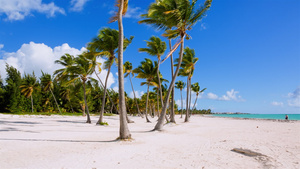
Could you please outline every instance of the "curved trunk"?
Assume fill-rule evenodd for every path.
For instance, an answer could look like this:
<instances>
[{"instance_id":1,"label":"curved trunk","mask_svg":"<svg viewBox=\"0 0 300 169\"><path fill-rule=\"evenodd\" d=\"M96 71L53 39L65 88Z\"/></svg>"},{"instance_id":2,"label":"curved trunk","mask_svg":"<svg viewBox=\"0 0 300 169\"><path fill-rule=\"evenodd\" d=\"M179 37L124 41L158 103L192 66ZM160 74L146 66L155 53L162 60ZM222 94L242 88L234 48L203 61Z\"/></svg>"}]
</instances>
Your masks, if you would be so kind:
<instances>
[{"instance_id":1,"label":"curved trunk","mask_svg":"<svg viewBox=\"0 0 300 169\"><path fill-rule=\"evenodd\" d=\"M181 44L180 52L178 64L174 75L172 76L172 80L168 89L168 90L165 100L164 99L165 104L163 106L161 114L156 125L155 126L154 130L160 130L158 131L162 130L164 121L165 118L168 105L168 101L170 97L171 91L171 90L173 87L177 76L181 65L183 55L184 43L184 36L182 36L181 39L182 43Z\"/></svg>"},{"instance_id":2,"label":"curved trunk","mask_svg":"<svg viewBox=\"0 0 300 169\"><path fill-rule=\"evenodd\" d=\"M125 106L126 112L126 119L127 123L134 123L134 121L130 120L127 113L127 108L129 111L128 106L125 98L125 104L126 108Z\"/></svg>"},{"instance_id":3,"label":"curved trunk","mask_svg":"<svg viewBox=\"0 0 300 169\"><path fill-rule=\"evenodd\" d=\"M193 106L192 110L194 110L197 100L198 96L198 94L196 94L196 99Z\"/></svg>"},{"instance_id":4,"label":"curved trunk","mask_svg":"<svg viewBox=\"0 0 300 169\"><path fill-rule=\"evenodd\" d=\"M104 93L102 99L102 104L101 108L100 115L98 122L95 124L99 124L99 125L103 124L103 117L105 105L106 91L108 79L111 68L111 64L108 69L108 70L105 82L104 89Z\"/></svg>"},{"instance_id":5,"label":"curved trunk","mask_svg":"<svg viewBox=\"0 0 300 169\"><path fill-rule=\"evenodd\" d=\"M52 93L52 95L54 99L58 109L60 113L61 114L62 114L56 99L51 89L52 88L49 88L51 93Z\"/></svg>"},{"instance_id":6,"label":"curved trunk","mask_svg":"<svg viewBox=\"0 0 300 169\"><path fill-rule=\"evenodd\" d=\"M182 89L180 89L181 95L181 119L183 115L183 106L182 93Z\"/></svg>"},{"instance_id":7,"label":"curved trunk","mask_svg":"<svg viewBox=\"0 0 300 169\"><path fill-rule=\"evenodd\" d=\"M160 97L162 108L163 106L163 101L162 92L160 79L159 74L159 69L160 61L160 57L158 60L157 74L158 80L159 85L158 83L159 87Z\"/></svg>"},{"instance_id":8,"label":"curved trunk","mask_svg":"<svg viewBox=\"0 0 300 169\"><path fill-rule=\"evenodd\" d=\"M140 111L137 101L135 93L132 82L130 75L129 76L129 77L132 89L134 96L134 98L138 112L139 115L143 118L144 118Z\"/></svg>"},{"instance_id":9,"label":"curved trunk","mask_svg":"<svg viewBox=\"0 0 300 169\"><path fill-rule=\"evenodd\" d=\"M32 93L31 95L31 100L32 110L32 114L34 112L33 107L33 102Z\"/></svg>"},{"instance_id":10,"label":"curved trunk","mask_svg":"<svg viewBox=\"0 0 300 169\"><path fill-rule=\"evenodd\" d=\"M191 103L191 90L192 92L191 87L191 77L190 79L190 92L189 105L189 117L191 117L191 111L190 107Z\"/></svg>"},{"instance_id":11,"label":"curved trunk","mask_svg":"<svg viewBox=\"0 0 300 169\"><path fill-rule=\"evenodd\" d=\"M149 85L148 83L147 92L146 105L146 110L145 114L146 118L146 122L151 122L148 118L147 114L148 110L148 104L149 90Z\"/></svg>"},{"instance_id":12,"label":"curved trunk","mask_svg":"<svg viewBox=\"0 0 300 169\"><path fill-rule=\"evenodd\" d=\"M171 96L172 94L171 105L171 109L170 118L170 122L175 123L176 123L175 119L174 104L174 87L173 85ZM172 53L170 57L171 63L171 71L173 77L174 71L173 58L173 54ZM172 50L171 39L169 39L169 45L170 51Z\"/></svg>"},{"instance_id":13,"label":"curved trunk","mask_svg":"<svg viewBox=\"0 0 300 169\"><path fill-rule=\"evenodd\" d=\"M83 90L84 95L85 107L85 108L87 116L87 120L86 123L91 123L89 112L87 102L86 95L85 82L83 82L83 88L84 92Z\"/></svg>"},{"instance_id":14,"label":"curved trunk","mask_svg":"<svg viewBox=\"0 0 300 169\"><path fill-rule=\"evenodd\" d=\"M119 39L118 46L119 44L118 55L118 71L119 77L118 75L119 85L119 111L120 123L119 138L122 139L130 139L131 137L131 135L129 131L127 121L126 123L126 118L127 114L125 104L124 82L123 63L123 40L124 36L123 33L122 14L124 5L124 0L120 0L119 6L118 17L119 35Z\"/></svg>"}]
</instances>

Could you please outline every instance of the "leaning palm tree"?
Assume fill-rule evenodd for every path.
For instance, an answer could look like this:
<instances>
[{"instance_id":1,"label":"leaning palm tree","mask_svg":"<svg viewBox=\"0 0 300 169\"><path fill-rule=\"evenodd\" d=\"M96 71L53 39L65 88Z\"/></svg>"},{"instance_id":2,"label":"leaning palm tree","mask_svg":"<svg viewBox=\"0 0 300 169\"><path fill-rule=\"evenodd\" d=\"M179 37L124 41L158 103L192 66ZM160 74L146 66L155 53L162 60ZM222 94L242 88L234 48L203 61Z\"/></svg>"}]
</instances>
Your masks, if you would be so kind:
<instances>
[{"instance_id":1,"label":"leaning palm tree","mask_svg":"<svg viewBox=\"0 0 300 169\"><path fill-rule=\"evenodd\" d=\"M192 110L194 110L197 100L198 97L200 93L204 92L206 89L207 88L205 88L201 90L200 89L199 83L197 82L193 84L192 84L191 88L193 92L194 92L196 93L196 97L195 102L193 106Z\"/></svg>"},{"instance_id":2,"label":"leaning palm tree","mask_svg":"<svg viewBox=\"0 0 300 169\"><path fill-rule=\"evenodd\" d=\"M33 100L32 95L35 90L39 90L39 85L35 76L33 72L33 75L32 76L28 74L25 74L25 76L20 86L21 92L25 97L29 98L29 97L31 98L31 102L32 112L34 111L33 104Z\"/></svg>"},{"instance_id":3,"label":"leaning palm tree","mask_svg":"<svg viewBox=\"0 0 300 169\"><path fill-rule=\"evenodd\" d=\"M195 67L196 62L197 64L198 59L199 58L195 57L195 53L194 49L189 49L191 48L187 47L184 50L183 58L182 60L181 67L179 71L179 75L182 76L187 76L187 90L186 107L186 113L185 122L188 122L189 120L189 114L191 98L190 92L191 90L191 79L193 75ZM175 61L178 62L177 58ZM175 65L177 65L176 63Z\"/></svg>"},{"instance_id":4,"label":"leaning palm tree","mask_svg":"<svg viewBox=\"0 0 300 169\"><path fill-rule=\"evenodd\" d=\"M182 119L183 111L183 106L182 93L182 89L187 85L182 81L180 80L175 83L175 88L180 89L181 97L181 117Z\"/></svg>"},{"instance_id":5,"label":"leaning palm tree","mask_svg":"<svg viewBox=\"0 0 300 169\"><path fill-rule=\"evenodd\" d=\"M172 53L181 45L180 49L180 53L176 70L173 76L172 75L172 80L169 86L167 96L164 101L164 106L160 117L154 129L155 130L162 130L165 116L167 111L169 98L177 76L179 71L183 55L184 43L184 38L190 39L190 37L187 33L188 30L191 30L194 25L204 16L206 11L210 8L212 0L206 0L203 6L198 9L194 9L197 1L193 0L191 4L189 0L183 0L179 1L175 0L157 0L155 3L151 4L149 9L148 14L144 15L145 20L151 19L148 23L152 24L159 29L166 30L163 36L170 38L180 37L180 40L162 62L167 59L170 54Z\"/></svg>"},{"instance_id":6,"label":"leaning palm tree","mask_svg":"<svg viewBox=\"0 0 300 169\"><path fill-rule=\"evenodd\" d=\"M142 82L141 85L147 85L147 94L146 105L146 109L145 113L147 122L151 122L150 121L147 117L148 101L149 93L149 89L150 85L154 86L155 85L154 83L156 82L153 82L156 76L157 70L157 62L154 62L154 65L151 59L145 58L145 61L142 61L140 66L132 71L137 74L136 78L146 79L146 82Z\"/></svg>"},{"instance_id":7,"label":"leaning palm tree","mask_svg":"<svg viewBox=\"0 0 300 169\"><path fill-rule=\"evenodd\" d=\"M58 104L56 99L53 93L52 89L54 88L53 81L50 74L46 73L45 74L42 70L42 77L40 78L42 86L43 86L43 90L47 92L50 91L53 97L57 107L60 113L61 113L61 111Z\"/></svg>"},{"instance_id":8,"label":"leaning palm tree","mask_svg":"<svg viewBox=\"0 0 300 169\"><path fill-rule=\"evenodd\" d=\"M103 28L105 29L100 30L99 35L95 38L88 45L88 49L94 54L102 57L106 57L107 59L104 63L104 68L107 69L107 73L106 78L104 84L104 93L106 93L107 88L107 84L112 65L117 59L115 55L117 51L120 51L119 48L118 44L119 40L119 31L118 31L114 29L107 28ZM97 124L104 124L103 121L103 115L104 111L106 94L104 94L102 98L102 105L100 113L100 116L98 121ZM131 42L133 38L134 37L130 37L130 39L125 38L124 41L122 49L126 49L126 48Z\"/></svg>"},{"instance_id":9,"label":"leaning palm tree","mask_svg":"<svg viewBox=\"0 0 300 169\"><path fill-rule=\"evenodd\" d=\"M141 52L145 52L152 56L156 56L158 60L157 69L157 77L160 77L159 71L159 67L161 59L161 57L164 53L166 49L166 43L163 41L158 37L152 36L150 39L150 41L146 41L147 43L147 47L149 48L139 48L140 53ZM160 78L156 78L158 79L158 85L160 93L161 103L163 107L163 101L162 96L161 85Z\"/></svg>"}]
</instances>

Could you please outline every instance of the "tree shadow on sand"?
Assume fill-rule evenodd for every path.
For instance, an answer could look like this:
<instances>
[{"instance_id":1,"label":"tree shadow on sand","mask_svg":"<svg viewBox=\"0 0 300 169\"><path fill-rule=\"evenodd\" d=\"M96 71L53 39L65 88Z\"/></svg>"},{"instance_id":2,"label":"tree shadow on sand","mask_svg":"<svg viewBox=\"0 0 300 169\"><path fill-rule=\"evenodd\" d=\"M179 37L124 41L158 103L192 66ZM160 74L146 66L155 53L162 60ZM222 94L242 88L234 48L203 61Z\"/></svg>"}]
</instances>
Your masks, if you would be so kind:
<instances>
[{"instance_id":1,"label":"tree shadow on sand","mask_svg":"<svg viewBox=\"0 0 300 169\"><path fill-rule=\"evenodd\" d=\"M39 142L59 142L76 143L106 143L117 142L121 141L119 139L109 140L100 141L90 140L67 140L51 139L14 139L4 138L0 138L0 141L26 141L30 142L34 141Z\"/></svg>"}]
</instances>

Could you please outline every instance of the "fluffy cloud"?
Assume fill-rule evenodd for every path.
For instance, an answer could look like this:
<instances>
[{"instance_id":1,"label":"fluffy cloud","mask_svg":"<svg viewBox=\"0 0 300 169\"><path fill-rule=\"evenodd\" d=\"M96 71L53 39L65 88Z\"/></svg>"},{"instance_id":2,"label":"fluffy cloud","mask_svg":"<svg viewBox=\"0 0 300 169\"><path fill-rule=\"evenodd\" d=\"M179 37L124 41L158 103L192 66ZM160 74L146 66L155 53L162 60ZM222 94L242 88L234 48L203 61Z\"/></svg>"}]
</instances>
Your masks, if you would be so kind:
<instances>
[{"instance_id":1,"label":"fluffy cloud","mask_svg":"<svg viewBox=\"0 0 300 169\"><path fill-rule=\"evenodd\" d=\"M20 71L20 73L30 73L30 74L34 71L36 76L39 77L41 76L41 71L51 74L56 70L63 67L60 65L53 62L59 59L63 54L68 53L75 56L81 53L87 49L84 48L78 49L70 47L67 43L61 45L56 47L52 48L42 43L37 43L31 42L28 44L23 44L20 49L15 52L9 53L2 51L0 54L0 61L1 68L0 66L1 79L5 79L6 77L5 65L6 63L14 67ZM111 72L108 81L108 88L116 81ZM99 75L103 82L106 76L107 72L106 70L102 69L102 71ZM98 62L103 63L105 60L99 57ZM92 76L96 79L96 74Z\"/></svg>"},{"instance_id":2,"label":"fluffy cloud","mask_svg":"<svg viewBox=\"0 0 300 169\"><path fill-rule=\"evenodd\" d=\"M226 92L226 95L224 95L220 97L217 95L213 93L208 93L207 96L208 99L216 100L225 101L245 101L242 97L237 94L240 92L233 90L235 89L231 89L231 90Z\"/></svg>"},{"instance_id":3,"label":"fluffy cloud","mask_svg":"<svg viewBox=\"0 0 300 169\"><path fill-rule=\"evenodd\" d=\"M136 98L141 98L141 96L146 92L142 91L135 91L135 94ZM129 95L130 98L134 98L134 95L132 91L131 91Z\"/></svg>"},{"instance_id":4,"label":"fluffy cloud","mask_svg":"<svg viewBox=\"0 0 300 169\"><path fill-rule=\"evenodd\" d=\"M42 0L0 0L0 17L3 13L8 17L4 19L7 20L11 20L9 21L19 20L23 20L26 16L30 16L33 12L37 12L45 14L49 17L54 17L56 13L66 14L65 13L64 9L61 8L56 6L53 2L47 4L43 3L42 4Z\"/></svg>"},{"instance_id":5,"label":"fluffy cloud","mask_svg":"<svg viewBox=\"0 0 300 169\"><path fill-rule=\"evenodd\" d=\"M86 3L87 2L90 0L71 0L71 6L70 10L72 11L76 11L76 12L84 10L83 9L83 7Z\"/></svg>"},{"instance_id":6,"label":"fluffy cloud","mask_svg":"<svg viewBox=\"0 0 300 169\"><path fill-rule=\"evenodd\" d=\"M5 46L2 44L0 44L0 50Z\"/></svg>"},{"instance_id":7,"label":"fluffy cloud","mask_svg":"<svg viewBox=\"0 0 300 169\"><path fill-rule=\"evenodd\" d=\"M288 101L288 105L294 107L300 107L300 85L293 93L289 93L288 96L290 99Z\"/></svg>"},{"instance_id":8,"label":"fluffy cloud","mask_svg":"<svg viewBox=\"0 0 300 169\"><path fill-rule=\"evenodd\" d=\"M283 106L284 105L283 102L279 102L273 101L271 104L271 105L276 106Z\"/></svg>"},{"instance_id":9,"label":"fluffy cloud","mask_svg":"<svg viewBox=\"0 0 300 169\"><path fill-rule=\"evenodd\" d=\"M139 7L134 7L128 6L127 12L126 13L124 17L125 18L133 18L137 19L140 18L141 13L142 15L141 8ZM110 16L111 15L114 15L116 13L116 9L109 11Z\"/></svg>"}]
</instances>

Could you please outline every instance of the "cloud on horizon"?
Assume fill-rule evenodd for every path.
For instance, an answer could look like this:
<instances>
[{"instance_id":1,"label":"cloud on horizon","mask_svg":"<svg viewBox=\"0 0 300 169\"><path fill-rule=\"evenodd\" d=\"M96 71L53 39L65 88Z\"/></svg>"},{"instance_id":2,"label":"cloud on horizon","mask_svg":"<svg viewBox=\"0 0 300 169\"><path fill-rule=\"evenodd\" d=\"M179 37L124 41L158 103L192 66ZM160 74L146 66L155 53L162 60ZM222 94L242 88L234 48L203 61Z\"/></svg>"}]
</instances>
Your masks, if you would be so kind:
<instances>
[{"instance_id":1,"label":"cloud on horizon","mask_svg":"<svg viewBox=\"0 0 300 169\"><path fill-rule=\"evenodd\" d=\"M4 20L11 21L22 20L26 17L28 16L32 16L34 12L42 13L47 15L47 17L54 17L56 13L65 14L65 10L64 9L57 6L52 2L47 4L43 3L42 4L42 0L0 0L0 16L5 13L6 18L4 18Z\"/></svg>"},{"instance_id":2,"label":"cloud on horizon","mask_svg":"<svg viewBox=\"0 0 300 169\"><path fill-rule=\"evenodd\" d=\"M143 91L135 91L136 98L139 98L140 100L141 96L146 92ZM130 98L134 98L134 95L132 90L129 95Z\"/></svg>"},{"instance_id":3,"label":"cloud on horizon","mask_svg":"<svg viewBox=\"0 0 300 169\"><path fill-rule=\"evenodd\" d=\"M211 93L211 92L206 95L206 98L204 95L203 98L213 99L211 100L227 101L235 101L239 102L246 101L239 95L237 94L240 92L233 90L235 89L231 89L231 90L226 92L226 95L220 96L220 97L217 95L213 93Z\"/></svg>"},{"instance_id":4,"label":"cloud on horizon","mask_svg":"<svg viewBox=\"0 0 300 169\"><path fill-rule=\"evenodd\" d=\"M81 49L71 48L66 42L60 46L54 47L53 49L43 43L37 43L31 42L28 44L23 44L20 49L15 52L9 53L1 50L0 55L0 62L1 67L0 68L1 78L4 79L6 78L6 63L15 68L23 75L27 73L31 74L34 70L36 76L39 78L41 75L41 70L46 73L48 73L52 75L54 71L63 67L60 65L53 62L61 58L60 57L66 53L68 53L75 56L81 53L86 50L83 46ZM108 87L115 83L115 79L112 73L110 73L108 81ZM102 72L98 75L101 79L105 79L107 71L102 68ZM106 60L100 58L97 61L102 63ZM96 79L97 79L96 75L94 74L91 76Z\"/></svg>"},{"instance_id":5,"label":"cloud on horizon","mask_svg":"<svg viewBox=\"0 0 300 169\"><path fill-rule=\"evenodd\" d=\"M300 86L298 86L293 93L289 93L288 96L289 97L288 101L288 105L292 107L300 107Z\"/></svg>"},{"instance_id":6,"label":"cloud on horizon","mask_svg":"<svg viewBox=\"0 0 300 169\"><path fill-rule=\"evenodd\" d=\"M273 101L271 104L271 105L276 106L281 106L281 107L285 104L283 102L279 102Z\"/></svg>"}]
</instances>

